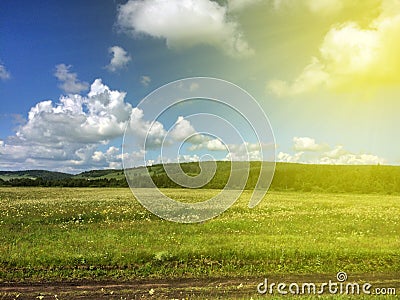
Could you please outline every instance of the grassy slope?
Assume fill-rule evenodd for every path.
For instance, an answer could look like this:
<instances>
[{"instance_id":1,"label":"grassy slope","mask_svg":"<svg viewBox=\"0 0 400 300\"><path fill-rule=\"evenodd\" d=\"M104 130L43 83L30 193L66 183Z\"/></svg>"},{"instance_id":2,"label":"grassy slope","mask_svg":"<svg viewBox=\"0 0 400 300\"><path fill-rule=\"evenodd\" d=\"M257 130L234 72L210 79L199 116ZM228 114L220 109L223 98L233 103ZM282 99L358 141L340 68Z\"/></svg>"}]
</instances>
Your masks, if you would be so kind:
<instances>
[{"instance_id":1,"label":"grassy slope","mask_svg":"<svg viewBox=\"0 0 400 300\"><path fill-rule=\"evenodd\" d=\"M286 191L342 193L359 193L400 194L400 166L361 166L311 165L284 163L277 163L271 190L280 191ZM16 179L9 183L0 180L0 185L27 186L41 185L50 186L68 186L72 187L87 186L100 186L123 187L127 186L124 170L92 170L77 175L33 170L34 171L0 172L0 179ZM216 174L204 188L220 188L224 187L230 175L230 162L217 162L218 166ZM147 167L154 182L157 186L164 188L175 188L179 186L170 179L161 165ZM143 167L129 171L130 183L137 187L149 187L144 175L148 171ZM260 168L260 162L252 162L245 189L252 189L256 184ZM190 175L197 175L200 169L196 163L186 163L181 165L183 170ZM248 172L244 170L239 177L232 181L234 189L240 186L238 179L245 179ZM47 179L43 181L25 180L37 176ZM261 183L266 186L268 182ZM180 177L185 182L185 178Z\"/></svg>"},{"instance_id":2,"label":"grassy slope","mask_svg":"<svg viewBox=\"0 0 400 300\"><path fill-rule=\"evenodd\" d=\"M49 171L45 170L25 170L23 171L0 171L0 178L4 180L9 180L15 178L31 178L29 179L42 178L48 180L53 180L69 178L73 176L73 175L65 173Z\"/></svg>"},{"instance_id":3,"label":"grassy slope","mask_svg":"<svg viewBox=\"0 0 400 300\"><path fill-rule=\"evenodd\" d=\"M316 165L310 164L284 163L278 162L276 165L276 172L288 172L305 173L318 171L321 175L333 173L338 174L352 172L362 175L371 173L372 168L375 172L377 168L388 174L393 173L400 174L400 167L398 166L346 165ZM100 179L105 178L109 179L113 178L118 179L124 178L124 171L121 169L106 169L102 170L93 170L87 171L74 175L60 172L56 172L44 170L3 171L0 171L0 178L7 180L20 177L25 178L61 179L66 178L79 178ZM149 167L151 174L164 174L165 172L162 165L157 165ZM218 162L218 166L222 171L222 173L229 172L230 166L229 162ZM144 167L139 167L134 170L137 175L141 175L144 171ZM197 166L197 163L183 163L183 167ZM259 170L258 162L254 162L252 165L252 169Z\"/></svg>"},{"instance_id":4,"label":"grassy slope","mask_svg":"<svg viewBox=\"0 0 400 300\"><path fill-rule=\"evenodd\" d=\"M131 279L136 278L210 277L236 277L244 276L261 277L272 274L335 274L341 269L351 274L362 273L379 273L392 274L397 279L400 274L400 197L385 195L364 195L270 192L259 206L254 209L247 209L249 192L245 192L242 197L233 207L216 219L200 224L177 224L161 220L147 211L134 200L129 189L12 188L0 188L0 280L38 280L42 279L113 278ZM217 190L200 190L195 193L191 190L168 189L163 191L172 196L198 201L215 194Z\"/></svg>"}]
</instances>

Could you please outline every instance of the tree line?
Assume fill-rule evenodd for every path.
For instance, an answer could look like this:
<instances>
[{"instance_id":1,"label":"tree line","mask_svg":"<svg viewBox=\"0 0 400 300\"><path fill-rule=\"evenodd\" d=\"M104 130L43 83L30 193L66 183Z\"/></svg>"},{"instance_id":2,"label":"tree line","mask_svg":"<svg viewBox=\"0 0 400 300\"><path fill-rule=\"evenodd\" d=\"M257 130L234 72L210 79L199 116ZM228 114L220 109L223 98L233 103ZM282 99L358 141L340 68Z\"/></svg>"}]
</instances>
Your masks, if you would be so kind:
<instances>
[{"instance_id":1,"label":"tree line","mask_svg":"<svg viewBox=\"0 0 400 300\"><path fill-rule=\"evenodd\" d=\"M379 165L371 166L316 165L281 163L277 163L272 183L270 189L277 191L327 192L336 193L376 193L385 194L400 193L400 167L394 166L383 166ZM51 180L40 178L33 179L29 178L14 178L6 181L0 179L0 186L31 186L54 187L128 187L127 181L123 178L77 178L71 177L69 178ZM142 168L130 170L130 184L135 187L154 187L153 183L149 183L145 174L148 171L154 184L161 188L182 188L179 184L175 183L166 173L162 165L150 166L147 171ZM249 175L245 171L237 173L235 179L230 182L230 188L241 188L240 182L245 181L245 189L253 189L257 183L261 162L251 162ZM217 171L213 178L202 188L215 189L221 189L225 187L231 175L231 164L227 162L217 162ZM182 169L188 176L179 177L180 182L190 181L190 176L197 176L200 172L200 166L196 163L181 164ZM270 182L261 182L262 186L267 187Z\"/></svg>"},{"instance_id":2,"label":"tree line","mask_svg":"<svg viewBox=\"0 0 400 300\"><path fill-rule=\"evenodd\" d=\"M98 179L91 179L91 180L84 178L69 178L53 180L48 180L41 178L32 179L30 178L13 178L6 181L0 178L0 186L25 187L128 187L128 182L124 179L118 179L112 178L108 179L104 178Z\"/></svg>"}]
</instances>

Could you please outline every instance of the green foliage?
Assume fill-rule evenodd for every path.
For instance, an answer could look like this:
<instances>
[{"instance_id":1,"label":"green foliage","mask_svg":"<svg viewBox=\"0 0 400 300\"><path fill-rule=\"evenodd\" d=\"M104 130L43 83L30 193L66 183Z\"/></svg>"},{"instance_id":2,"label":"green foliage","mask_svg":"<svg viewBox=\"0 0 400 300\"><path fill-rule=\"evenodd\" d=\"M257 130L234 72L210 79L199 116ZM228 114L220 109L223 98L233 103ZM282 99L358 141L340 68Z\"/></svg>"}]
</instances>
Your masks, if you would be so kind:
<instances>
[{"instance_id":1,"label":"green foliage","mask_svg":"<svg viewBox=\"0 0 400 300\"><path fill-rule=\"evenodd\" d=\"M16 178L26 178L31 179L40 178L46 180L59 180L63 179L70 178L74 175L71 174L42 170L25 170L21 171L0 171L0 178L4 180L8 180Z\"/></svg>"},{"instance_id":2,"label":"green foliage","mask_svg":"<svg viewBox=\"0 0 400 300\"><path fill-rule=\"evenodd\" d=\"M326 192L331 193L365 193L396 194L400 193L400 166L354 166L332 165L315 165L284 163L277 163L273 180L270 189L276 191ZM45 171L30 171L4 172L2 176L9 180L0 180L0 186L14 186L73 187L128 187L123 170L93 170L74 175ZM166 173L162 165L156 165L147 168L143 167L136 168L129 171L133 179L132 186L141 188L152 187L146 180L147 172L149 172L155 185L161 188L182 188L172 181ZM216 173L210 182L203 187L207 189L221 189L225 187L231 174L231 162L217 162L217 169ZM246 182L247 172L243 165L242 176L246 183L245 189L254 189L260 170L261 162L251 162L248 177ZM201 170L198 163L184 163L180 166L186 175L197 176ZM232 184L229 188L239 188L239 185ZM264 182L260 185L267 187L270 182ZM240 162L236 162L241 169Z\"/></svg>"},{"instance_id":3,"label":"green foliage","mask_svg":"<svg viewBox=\"0 0 400 300\"><path fill-rule=\"evenodd\" d=\"M68 178L60 180L45 180L41 178L34 179L26 178L14 178L7 181L0 181L0 186L26 187L127 187L128 185L125 179L120 179L118 180L114 178L108 179L106 178L91 180L84 178Z\"/></svg>"},{"instance_id":4,"label":"green foliage","mask_svg":"<svg viewBox=\"0 0 400 300\"><path fill-rule=\"evenodd\" d=\"M273 180L271 186L271 190L280 191L320 192L337 193L367 193L396 194L400 193L400 167L394 166L355 166L333 165L316 165L284 163L277 163ZM221 189L225 187L231 173L231 164L228 162L217 162L217 170L213 179L203 188L210 189ZM156 166L160 169L156 172L151 173L153 181L158 187L165 188L177 188L181 187L171 180L165 172L162 166ZM258 179L258 175L260 171L261 162L251 162L245 189L254 189ZM194 163L181 164L183 171L188 174L195 175L200 171ZM144 184L144 176L142 172L138 172L135 178L134 186L139 187L151 187ZM247 175L246 169L243 169L243 175L245 180ZM263 182L262 186L268 186L269 182Z\"/></svg>"},{"instance_id":5,"label":"green foliage","mask_svg":"<svg viewBox=\"0 0 400 300\"><path fill-rule=\"evenodd\" d=\"M391 194L400 192L400 167L394 166L380 166L382 165L366 166L322 165L286 164L281 163L277 165L272 185L273 190L311 191L320 192L363 193L372 193Z\"/></svg>"},{"instance_id":6,"label":"green foliage","mask_svg":"<svg viewBox=\"0 0 400 300\"><path fill-rule=\"evenodd\" d=\"M124 175L123 170L115 169L107 169L103 170L92 170L83 172L78 174L74 176L74 178L81 179L99 179L110 178L114 178L116 179L122 175L123 177Z\"/></svg>"}]
</instances>

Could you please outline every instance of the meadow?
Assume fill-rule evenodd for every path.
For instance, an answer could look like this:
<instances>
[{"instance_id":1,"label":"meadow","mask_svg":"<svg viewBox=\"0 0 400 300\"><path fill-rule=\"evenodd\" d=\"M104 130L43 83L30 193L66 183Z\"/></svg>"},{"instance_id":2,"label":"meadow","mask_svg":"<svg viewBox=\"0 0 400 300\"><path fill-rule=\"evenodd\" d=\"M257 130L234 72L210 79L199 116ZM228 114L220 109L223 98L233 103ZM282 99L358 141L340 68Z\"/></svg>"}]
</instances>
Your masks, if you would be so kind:
<instances>
[{"instance_id":1,"label":"meadow","mask_svg":"<svg viewBox=\"0 0 400 300\"><path fill-rule=\"evenodd\" d=\"M33 187L19 188L5 187L0 189L0 282L27 282L93 280L112 280L123 281L149 279L251 278L255 284L267 276L278 278L295 275L328 276L334 278L338 271L345 271L350 276L367 278L384 278L397 281L400 277L400 195L348 194L338 194L307 192L286 192L270 191L256 208L250 210L247 206L251 191L245 191L235 205L215 219L199 224L181 224L164 221L144 209L134 198L130 190L126 188L47 188ZM165 194L188 201L201 201L216 194L219 190L162 189Z\"/></svg>"}]
</instances>

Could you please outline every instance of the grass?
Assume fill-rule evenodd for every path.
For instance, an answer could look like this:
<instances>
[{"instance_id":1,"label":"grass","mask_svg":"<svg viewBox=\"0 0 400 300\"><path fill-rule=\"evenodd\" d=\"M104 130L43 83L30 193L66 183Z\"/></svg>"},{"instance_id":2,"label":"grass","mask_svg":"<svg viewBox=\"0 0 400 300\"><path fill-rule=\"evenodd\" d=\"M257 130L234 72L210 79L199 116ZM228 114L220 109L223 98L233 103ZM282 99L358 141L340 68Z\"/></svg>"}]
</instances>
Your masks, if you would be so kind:
<instances>
[{"instance_id":1,"label":"grass","mask_svg":"<svg viewBox=\"0 0 400 300\"><path fill-rule=\"evenodd\" d=\"M162 220L145 210L133 197L129 189L16 188L1 188L0 196L0 281L72 280L77 279L121 279L156 278L257 277L262 278L269 275L306 274L335 274L340 270L352 274L393 274L397 279L400 272L400 196L379 195L331 194L270 192L256 209L248 209L247 204L250 193L246 191L235 205L219 217L201 224L178 224ZM202 190L196 191L171 189L163 191L173 197L190 198L197 200L215 194L216 190Z\"/></svg>"}]
</instances>

